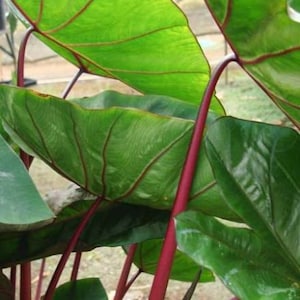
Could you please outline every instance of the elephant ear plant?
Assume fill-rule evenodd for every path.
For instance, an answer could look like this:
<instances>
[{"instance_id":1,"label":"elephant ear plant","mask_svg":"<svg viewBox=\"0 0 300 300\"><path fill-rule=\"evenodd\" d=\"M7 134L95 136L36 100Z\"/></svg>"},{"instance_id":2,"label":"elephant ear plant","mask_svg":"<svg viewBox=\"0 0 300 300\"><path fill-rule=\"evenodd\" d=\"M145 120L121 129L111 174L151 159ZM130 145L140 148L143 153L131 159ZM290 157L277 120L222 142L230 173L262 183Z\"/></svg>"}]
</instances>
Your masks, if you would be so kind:
<instances>
[{"instance_id":1,"label":"elephant ear plant","mask_svg":"<svg viewBox=\"0 0 300 300\"><path fill-rule=\"evenodd\" d=\"M289 16L291 9L285 0L265 1L206 0L207 5L234 53L224 58L211 75L208 64L181 10L171 0L117 1L41 1L11 0L7 4L28 28L20 49L18 60L18 87L0 85L0 232L0 269L11 268L10 279L5 271L0 273L0 299L14 299L16 291L16 266L20 265L20 299L32 300L30 262L42 257L42 271L47 257L58 253L62 256L42 299L109 299L99 278L77 279L82 252L103 246L122 246L127 256L114 299L122 299L132 283L143 272L154 274L149 300L164 299L169 279L192 282L183 299L191 299L197 283L213 281L216 275L239 299L299 299L300 295L300 172L299 167L300 89L299 85L300 71L300 24L295 21L297 6L293 6L293 18ZM226 66L234 61L249 74L291 121L291 128L228 117L214 92L219 78ZM65 59L79 68L61 98L24 89L24 59L27 40L32 33ZM49 208L36 190L27 172L35 155L39 157L60 174L77 184L76 195L64 208L54 201ZM64 100L82 73L117 79L139 91L141 95L125 95L111 90L88 98ZM58 280L72 251L76 254L70 281L57 288ZM20 148L20 160L5 140L12 139ZM127 278L133 262L139 269L132 279ZM41 299L41 279L34 299Z\"/></svg>"}]
</instances>

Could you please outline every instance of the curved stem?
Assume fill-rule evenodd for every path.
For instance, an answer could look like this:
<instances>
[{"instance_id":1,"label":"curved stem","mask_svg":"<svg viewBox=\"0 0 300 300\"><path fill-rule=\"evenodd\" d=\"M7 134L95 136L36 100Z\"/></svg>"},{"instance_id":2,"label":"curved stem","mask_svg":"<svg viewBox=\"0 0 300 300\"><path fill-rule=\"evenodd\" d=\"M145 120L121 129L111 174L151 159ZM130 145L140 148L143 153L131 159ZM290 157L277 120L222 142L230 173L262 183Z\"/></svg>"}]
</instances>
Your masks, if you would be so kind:
<instances>
[{"instance_id":1,"label":"curved stem","mask_svg":"<svg viewBox=\"0 0 300 300\"><path fill-rule=\"evenodd\" d=\"M196 274L195 278L183 298L183 300L191 300L193 295L195 291L202 274L202 268L201 266L199 270Z\"/></svg>"},{"instance_id":2,"label":"curved stem","mask_svg":"<svg viewBox=\"0 0 300 300\"><path fill-rule=\"evenodd\" d=\"M34 32L35 29L33 27L29 27L26 32L23 39L22 40L19 51L18 55L17 72L17 86L22 87L24 86L24 73L25 57L26 47L30 36L32 32Z\"/></svg>"},{"instance_id":3,"label":"curved stem","mask_svg":"<svg viewBox=\"0 0 300 300\"><path fill-rule=\"evenodd\" d=\"M104 198L103 196L99 196L84 216L81 222L77 228L70 241L59 262L50 282L48 288L44 297L44 300L50 300L52 299L58 282L63 271L67 261L71 253L74 249L77 243L80 236L91 217L94 215Z\"/></svg>"},{"instance_id":4,"label":"curved stem","mask_svg":"<svg viewBox=\"0 0 300 300\"><path fill-rule=\"evenodd\" d=\"M129 287L130 286L126 286L127 284L129 274L132 264L135 253L137 248L137 244L132 244L134 245L131 245L127 254L126 258L122 271L118 284L114 300L121 300L125 294Z\"/></svg>"},{"instance_id":5,"label":"curved stem","mask_svg":"<svg viewBox=\"0 0 300 300\"><path fill-rule=\"evenodd\" d=\"M230 54L224 58L224 59L215 69L211 77L205 92L198 114L195 124L188 151L181 175L173 208L168 226L162 250L153 282L149 297L150 300L164 300L172 265L176 248L176 243L174 217L181 212L183 212L186 208L192 183L199 151L203 136L204 130L209 108L215 89L217 83L222 73L228 64L233 61L237 62L237 58L234 54Z\"/></svg>"}]
</instances>

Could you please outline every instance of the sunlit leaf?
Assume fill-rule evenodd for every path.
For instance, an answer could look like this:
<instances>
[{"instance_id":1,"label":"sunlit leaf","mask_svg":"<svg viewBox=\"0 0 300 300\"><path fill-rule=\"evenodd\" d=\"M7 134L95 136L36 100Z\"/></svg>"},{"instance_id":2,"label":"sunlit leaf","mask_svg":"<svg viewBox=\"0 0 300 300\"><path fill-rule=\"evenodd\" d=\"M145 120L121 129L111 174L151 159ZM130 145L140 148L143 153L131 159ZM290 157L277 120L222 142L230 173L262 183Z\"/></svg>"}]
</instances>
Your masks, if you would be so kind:
<instances>
[{"instance_id":1,"label":"sunlit leaf","mask_svg":"<svg viewBox=\"0 0 300 300\"><path fill-rule=\"evenodd\" d=\"M228 0L205 0L214 16L220 28L232 47L239 57L239 61L243 66L271 97L274 102L279 106L298 127L300 127L300 87L299 83L300 71L300 44L299 40L300 30L300 24L292 20L289 16L287 10L287 0L279 0L267 1L255 0L251 1L245 0L234 1Z\"/></svg>"},{"instance_id":2,"label":"sunlit leaf","mask_svg":"<svg viewBox=\"0 0 300 300\"><path fill-rule=\"evenodd\" d=\"M48 221L54 217L51 211L44 202L33 183L23 164L14 151L5 142L0 134L0 231L6 228L10 228L14 227L14 230L24 230L27 226L44 221Z\"/></svg>"},{"instance_id":3,"label":"sunlit leaf","mask_svg":"<svg viewBox=\"0 0 300 300\"><path fill-rule=\"evenodd\" d=\"M77 1L62 0L58 3L50 1L38 1L12 0L11 2L21 11L23 15L35 30L37 37L59 54L86 72L118 79L146 94L154 94L171 96L195 103L200 103L204 90L209 78L209 67L196 39L193 35L188 25L187 19L177 6L171 0L164 0L122 1L118 0L106 1L77 0ZM221 108L217 102L217 107Z\"/></svg>"},{"instance_id":4,"label":"sunlit leaf","mask_svg":"<svg viewBox=\"0 0 300 300\"><path fill-rule=\"evenodd\" d=\"M100 278L87 278L65 283L57 288L54 295L53 300L64 300L68 299L77 300L108 300L105 290L99 279Z\"/></svg>"}]
</instances>

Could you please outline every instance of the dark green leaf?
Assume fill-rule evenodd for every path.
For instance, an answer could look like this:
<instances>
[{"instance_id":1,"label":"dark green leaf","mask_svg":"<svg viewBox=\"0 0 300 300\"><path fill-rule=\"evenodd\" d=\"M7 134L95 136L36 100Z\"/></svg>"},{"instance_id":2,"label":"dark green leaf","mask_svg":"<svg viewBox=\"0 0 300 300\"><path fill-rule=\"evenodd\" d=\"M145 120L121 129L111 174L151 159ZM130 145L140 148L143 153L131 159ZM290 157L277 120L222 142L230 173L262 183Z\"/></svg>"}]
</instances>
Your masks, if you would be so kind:
<instances>
[{"instance_id":1,"label":"dark green leaf","mask_svg":"<svg viewBox=\"0 0 300 300\"><path fill-rule=\"evenodd\" d=\"M254 0L250 1L246 0L233 1L229 0L205 0L214 15L218 24L233 48L239 57L239 61L243 66L267 92L275 103L281 108L298 127L300 127L300 87L299 83L300 71L300 44L299 40L300 30L300 24L290 19L287 12L287 0L278 0L268 1Z\"/></svg>"},{"instance_id":2,"label":"dark green leaf","mask_svg":"<svg viewBox=\"0 0 300 300\"><path fill-rule=\"evenodd\" d=\"M155 239L141 242L137 248L134 259L134 264L140 269L144 272L151 274L155 273L157 265L161 251L163 240L161 239ZM170 278L175 280L182 281L192 282L195 278L196 274L199 272L200 268L192 259L183 253L177 250L175 254L174 262L172 268ZM203 267L202 274L200 280L202 282L207 282L214 281L214 276L211 271Z\"/></svg>"},{"instance_id":3,"label":"dark green leaf","mask_svg":"<svg viewBox=\"0 0 300 300\"><path fill-rule=\"evenodd\" d=\"M300 273L297 274L281 256L279 248L274 248L265 240L250 229L242 228L234 228L228 227L214 219L198 212L186 212L176 217L176 221L177 239L180 250L187 254L200 265L204 266L215 272L229 289L241 299L246 300L260 299L277 300L289 299L294 300L299 299L300 295Z\"/></svg>"},{"instance_id":4,"label":"dark green leaf","mask_svg":"<svg viewBox=\"0 0 300 300\"><path fill-rule=\"evenodd\" d=\"M10 228L16 230L23 230L28 226L37 223L50 220L54 216L41 197L35 187L28 173L23 164L12 149L5 142L0 134L0 231Z\"/></svg>"},{"instance_id":5,"label":"dark green leaf","mask_svg":"<svg viewBox=\"0 0 300 300\"><path fill-rule=\"evenodd\" d=\"M295 131L291 129L259 123L249 122L231 118L222 118L213 124L208 131L206 142L207 151L218 183L222 190L228 204L249 226L255 230L259 236L267 241L275 248L281 249L282 256L287 259L295 270L300 273L300 240L299 236L300 220L300 150L300 135Z\"/></svg>"},{"instance_id":6,"label":"dark green leaf","mask_svg":"<svg viewBox=\"0 0 300 300\"><path fill-rule=\"evenodd\" d=\"M14 295L14 291L10 281L1 270L0 272L0 299L3 300L13 300L15 299Z\"/></svg>"},{"instance_id":7,"label":"dark green leaf","mask_svg":"<svg viewBox=\"0 0 300 300\"><path fill-rule=\"evenodd\" d=\"M117 204L113 204L109 203L104 205L90 220L80 238L75 250L78 251L88 251L94 248L102 246L118 246L141 242L148 239L162 238L164 236L166 225L169 219L169 212L135 205ZM38 229L29 231L1 233L0 238L0 267L7 267L19 263L53 255L63 253L67 244L80 222L83 214L90 206L93 201L84 200L76 202L64 209L53 223Z\"/></svg>"},{"instance_id":8,"label":"dark green leaf","mask_svg":"<svg viewBox=\"0 0 300 300\"><path fill-rule=\"evenodd\" d=\"M106 293L103 286L98 278L84 278L86 279L77 280L72 282L68 282L64 284L57 288L54 295L53 300L64 300L68 299L77 300L108 300Z\"/></svg>"}]
</instances>

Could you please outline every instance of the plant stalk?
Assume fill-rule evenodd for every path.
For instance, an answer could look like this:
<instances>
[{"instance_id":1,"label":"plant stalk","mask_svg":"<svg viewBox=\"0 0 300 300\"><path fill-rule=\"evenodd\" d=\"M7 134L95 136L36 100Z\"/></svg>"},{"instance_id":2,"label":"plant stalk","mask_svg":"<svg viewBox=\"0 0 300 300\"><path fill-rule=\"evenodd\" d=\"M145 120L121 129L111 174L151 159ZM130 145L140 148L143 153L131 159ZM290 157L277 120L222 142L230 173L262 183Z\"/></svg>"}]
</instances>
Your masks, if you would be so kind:
<instances>
[{"instance_id":1,"label":"plant stalk","mask_svg":"<svg viewBox=\"0 0 300 300\"><path fill-rule=\"evenodd\" d=\"M70 280L72 281L76 281L78 276L79 270L82 254L82 252L76 252L74 262L72 269L72 271Z\"/></svg>"},{"instance_id":2,"label":"plant stalk","mask_svg":"<svg viewBox=\"0 0 300 300\"><path fill-rule=\"evenodd\" d=\"M97 209L104 199L102 195L97 198L93 204L86 213L83 218L76 230L67 246L67 247L62 256L59 262L50 282L48 288L44 297L44 300L52 300L55 290L61 275L72 251L73 251L80 237L80 236L91 217L96 213Z\"/></svg>"},{"instance_id":3,"label":"plant stalk","mask_svg":"<svg viewBox=\"0 0 300 300\"><path fill-rule=\"evenodd\" d=\"M224 70L229 63L234 61L237 62L237 58L234 54L230 54L224 58L224 59L216 68L211 77L207 87L200 107L198 113L186 158L183 168L178 186L177 192L167 230L163 246L155 275L149 297L150 300L163 300L165 296L176 248L176 241L174 217L185 210L188 202L190 190L192 185L195 169L202 140L209 108L216 86L221 75Z\"/></svg>"},{"instance_id":4,"label":"plant stalk","mask_svg":"<svg viewBox=\"0 0 300 300\"><path fill-rule=\"evenodd\" d=\"M118 284L115 295L114 300L120 300L123 298L129 287L127 287L127 283L134 256L137 248L137 244L132 244L134 245L131 245L127 254L126 258L122 271Z\"/></svg>"},{"instance_id":5,"label":"plant stalk","mask_svg":"<svg viewBox=\"0 0 300 300\"><path fill-rule=\"evenodd\" d=\"M80 69L78 71L72 79L68 84L62 94L62 98L65 99L68 95L79 78L83 73L83 71L84 70Z\"/></svg>"},{"instance_id":6,"label":"plant stalk","mask_svg":"<svg viewBox=\"0 0 300 300\"><path fill-rule=\"evenodd\" d=\"M36 291L35 300L39 300L41 297L42 284L43 282L44 277L44 273L46 262L46 258L43 258L41 262L41 266L40 267L38 280L37 287Z\"/></svg>"},{"instance_id":7,"label":"plant stalk","mask_svg":"<svg viewBox=\"0 0 300 300\"><path fill-rule=\"evenodd\" d=\"M29 262L27 263L21 264L20 269L20 274L21 272L20 279L20 300L31 300L31 263Z\"/></svg>"}]
</instances>

